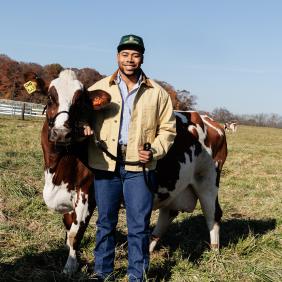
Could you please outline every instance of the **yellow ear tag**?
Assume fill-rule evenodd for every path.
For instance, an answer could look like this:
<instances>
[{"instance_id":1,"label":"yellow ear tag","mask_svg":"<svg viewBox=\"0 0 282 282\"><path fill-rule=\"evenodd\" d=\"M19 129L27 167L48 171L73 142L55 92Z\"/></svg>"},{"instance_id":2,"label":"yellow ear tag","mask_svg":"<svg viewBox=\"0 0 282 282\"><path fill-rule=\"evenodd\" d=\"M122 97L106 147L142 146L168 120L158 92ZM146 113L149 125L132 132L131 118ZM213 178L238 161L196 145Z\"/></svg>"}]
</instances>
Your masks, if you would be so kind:
<instances>
[{"instance_id":1,"label":"yellow ear tag","mask_svg":"<svg viewBox=\"0 0 282 282\"><path fill-rule=\"evenodd\" d=\"M25 83L24 86L26 90L28 93L29 94L31 94L37 90L37 83L32 81L29 81Z\"/></svg>"}]
</instances>

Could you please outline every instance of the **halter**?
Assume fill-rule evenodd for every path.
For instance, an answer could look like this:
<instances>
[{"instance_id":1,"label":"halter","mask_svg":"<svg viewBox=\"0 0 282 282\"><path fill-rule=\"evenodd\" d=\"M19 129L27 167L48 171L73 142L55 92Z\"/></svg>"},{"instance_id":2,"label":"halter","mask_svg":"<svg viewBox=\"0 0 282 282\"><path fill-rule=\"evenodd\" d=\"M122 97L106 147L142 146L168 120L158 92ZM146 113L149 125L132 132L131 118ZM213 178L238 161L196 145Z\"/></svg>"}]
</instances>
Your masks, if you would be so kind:
<instances>
[{"instance_id":1,"label":"halter","mask_svg":"<svg viewBox=\"0 0 282 282\"><path fill-rule=\"evenodd\" d=\"M48 123L49 127L53 127L55 123L56 118L61 114L64 113L68 115L69 115L69 112L67 111L62 111L58 112L53 118L48 117L46 112L46 116Z\"/></svg>"},{"instance_id":2,"label":"halter","mask_svg":"<svg viewBox=\"0 0 282 282\"><path fill-rule=\"evenodd\" d=\"M97 147L113 160L120 164L125 165L142 166L143 172L144 180L150 192L154 193L156 189L152 186L152 185L148 175L147 177L146 174L145 164L139 161L127 161L123 160L109 152L106 144L103 140L99 140L95 134L94 132L94 140ZM56 119L60 114L65 113L69 115L69 111L59 111L53 118L49 118L46 112L46 116L48 123L49 127L53 127ZM144 150L150 150L151 148L151 144L149 143L145 143L144 146ZM42 115L44 114L47 108L47 104L43 110ZM68 152L68 150L65 151Z\"/></svg>"},{"instance_id":3,"label":"halter","mask_svg":"<svg viewBox=\"0 0 282 282\"><path fill-rule=\"evenodd\" d=\"M53 127L55 123L56 118L61 114L64 113L68 115L70 115L68 111L61 111L56 114L53 118L48 117L46 110L47 109L47 105L45 105L42 112L42 114L43 116L46 111L46 117L49 127Z\"/></svg>"}]
</instances>

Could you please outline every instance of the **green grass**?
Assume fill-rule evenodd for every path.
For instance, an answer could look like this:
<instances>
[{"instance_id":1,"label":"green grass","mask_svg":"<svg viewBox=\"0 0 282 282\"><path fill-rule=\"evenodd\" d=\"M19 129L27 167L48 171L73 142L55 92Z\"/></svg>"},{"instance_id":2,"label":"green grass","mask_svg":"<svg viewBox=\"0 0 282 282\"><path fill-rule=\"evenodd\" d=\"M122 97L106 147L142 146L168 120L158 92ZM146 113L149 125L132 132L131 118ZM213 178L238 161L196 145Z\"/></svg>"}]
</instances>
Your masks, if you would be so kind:
<instances>
[{"instance_id":1,"label":"green grass","mask_svg":"<svg viewBox=\"0 0 282 282\"><path fill-rule=\"evenodd\" d=\"M224 213L221 231L221 249L219 254L208 249L209 236L199 205L193 214L181 213L171 225L168 232L151 257L151 265L147 280L152 281L282 281L282 152L282 129L277 129L241 126L235 134L227 133L229 154L223 170L219 198ZM64 246L65 234L61 215L49 211L42 200L43 180L43 163L40 142L40 135L42 120L20 120L13 118L0 117L0 270L1 274L0 281L91 281L93 258L92 252L95 242L95 223L97 216L95 212L82 242L81 249L82 269L74 277L68 278L61 273L68 253ZM126 281L127 253L125 215L122 209L117 234L118 241L116 256L116 273L118 281ZM152 226L155 224L158 212L154 212L152 218Z\"/></svg>"}]
</instances>

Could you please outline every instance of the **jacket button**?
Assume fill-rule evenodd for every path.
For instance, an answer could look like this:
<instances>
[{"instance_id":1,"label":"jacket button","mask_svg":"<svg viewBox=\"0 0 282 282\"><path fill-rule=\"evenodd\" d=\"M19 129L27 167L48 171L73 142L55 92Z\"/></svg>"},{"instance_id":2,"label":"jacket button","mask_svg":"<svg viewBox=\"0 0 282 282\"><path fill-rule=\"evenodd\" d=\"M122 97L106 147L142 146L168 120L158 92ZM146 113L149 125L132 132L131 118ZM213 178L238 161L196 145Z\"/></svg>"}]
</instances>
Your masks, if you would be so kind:
<instances>
[{"instance_id":1,"label":"jacket button","mask_svg":"<svg viewBox=\"0 0 282 282\"><path fill-rule=\"evenodd\" d=\"M114 120L115 123L117 123L117 120Z\"/></svg>"},{"instance_id":2,"label":"jacket button","mask_svg":"<svg viewBox=\"0 0 282 282\"><path fill-rule=\"evenodd\" d=\"M115 139L112 139L112 141L115 141Z\"/></svg>"}]
</instances>

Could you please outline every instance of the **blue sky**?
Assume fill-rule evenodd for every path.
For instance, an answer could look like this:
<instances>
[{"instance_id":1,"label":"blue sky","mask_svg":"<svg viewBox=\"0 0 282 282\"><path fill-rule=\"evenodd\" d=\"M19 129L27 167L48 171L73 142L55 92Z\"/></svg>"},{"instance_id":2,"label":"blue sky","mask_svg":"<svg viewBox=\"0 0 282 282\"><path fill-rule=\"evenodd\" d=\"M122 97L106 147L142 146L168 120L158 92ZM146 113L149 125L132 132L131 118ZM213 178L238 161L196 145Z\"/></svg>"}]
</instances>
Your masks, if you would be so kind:
<instances>
[{"instance_id":1,"label":"blue sky","mask_svg":"<svg viewBox=\"0 0 282 282\"><path fill-rule=\"evenodd\" d=\"M211 111L217 107L224 107L235 114L276 113L282 116L282 0L185 0L101 1L87 0L81 1L67 0L30 1L10 0L1 2L0 33L1 39L0 52L18 61L38 63L42 65L58 63L65 67L94 68L102 74L108 75L116 70L116 47L122 35L134 33L143 37L146 49L143 69L148 76L154 79L163 80L174 86L176 90L188 90L197 97L197 109Z\"/></svg>"}]
</instances>

